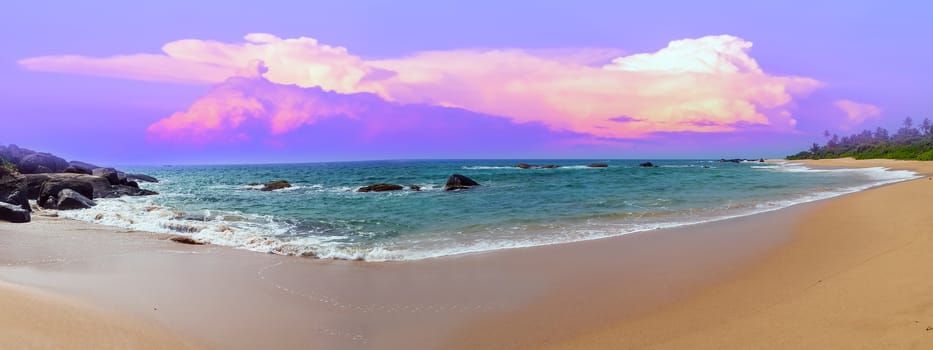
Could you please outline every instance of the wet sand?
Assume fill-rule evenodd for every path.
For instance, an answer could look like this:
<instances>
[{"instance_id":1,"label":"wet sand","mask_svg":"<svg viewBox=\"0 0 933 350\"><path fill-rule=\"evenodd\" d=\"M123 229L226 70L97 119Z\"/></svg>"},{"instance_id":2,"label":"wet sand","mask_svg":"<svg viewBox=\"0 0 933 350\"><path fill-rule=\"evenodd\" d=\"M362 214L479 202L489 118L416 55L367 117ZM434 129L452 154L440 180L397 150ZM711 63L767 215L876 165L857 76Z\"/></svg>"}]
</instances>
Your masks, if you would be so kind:
<instances>
[{"instance_id":1,"label":"wet sand","mask_svg":"<svg viewBox=\"0 0 933 350\"><path fill-rule=\"evenodd\" d=\"M400 263L368 263L318 260L263 254L221 247L181 245L155 234L125 231L57 218L42 218L25 225L0 224L0 280L70 297L149 327L133 329L173 331L163 339L184 338L210 348L237 349L266 348L697 348L838 347L903 347L933 345L933 298L933 257L933 221L928 214L933 191L933 181L923 179L887 186L837 198L726 221L583 242ZM871 163L842 164L826 161L813 166L865 166ZM933 173L927 164L918 164L916 170Z\"/></svg>"}]
</instances>

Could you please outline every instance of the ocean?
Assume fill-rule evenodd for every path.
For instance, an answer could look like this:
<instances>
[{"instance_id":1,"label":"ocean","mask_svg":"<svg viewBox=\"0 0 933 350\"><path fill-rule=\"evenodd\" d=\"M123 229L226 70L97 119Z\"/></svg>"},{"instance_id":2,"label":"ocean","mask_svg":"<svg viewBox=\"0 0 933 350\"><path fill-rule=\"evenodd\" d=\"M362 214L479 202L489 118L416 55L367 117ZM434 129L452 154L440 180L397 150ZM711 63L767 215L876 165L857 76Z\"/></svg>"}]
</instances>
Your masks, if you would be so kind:
<instances>
[{"instance_id":1,"label":"ocean","mask_svg":"<svg viewBox=\"0 0 933 350\"><path fill-rule=\"evenodd\" d=\"M595 239L750 215L849 193L884 184L916 178L910 171L891 171L881 168L855 169L813 169L792 163L726 163L707 160L651 160L658 167L646 168L637 166L644 160L536 160L532 163L560 165L554 169L519 169L515 165L529 160L401 160L267 165L154 166L123 167L124 171L152 175L162 180L158 183L144 183L140 186L161 193L155 196L99 199L95 208L60 212L59 216L142 231L181 234L214 244L265 252L322 258L379 261L414 260L461 254ZM466 175L483 185L466 191L443 191L447 177L455 173ZM402 191L359 193L356 188L375 183L393 183L407 186ZM286 179L292 187L265 193L248 184ZM596 162L609 164L607 168L590 168L585 165ZM409 190L408 185L421 186L421 191Z\"/></svg>"}]
</instances>

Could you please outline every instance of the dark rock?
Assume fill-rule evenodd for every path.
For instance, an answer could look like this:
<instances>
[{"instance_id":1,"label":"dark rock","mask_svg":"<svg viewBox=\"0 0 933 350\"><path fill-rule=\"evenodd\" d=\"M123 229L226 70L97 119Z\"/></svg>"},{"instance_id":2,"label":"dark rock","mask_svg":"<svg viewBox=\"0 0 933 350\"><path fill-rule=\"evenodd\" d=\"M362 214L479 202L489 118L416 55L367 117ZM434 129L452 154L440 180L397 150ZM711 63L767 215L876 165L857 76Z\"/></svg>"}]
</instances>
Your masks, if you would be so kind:
<instances>
[{"instance_id":1,"label":"dark rock","mask_svg":"<svg viewBox=\"0 0 933 350\"><path fill-rule=\"evenodd\" d=\"M73 168L81 170L83 174L91 175L93 170L94 169L102 167L96 165L80 161L70 161L68 166Z\"/></svg>"},{"instance_id":2,"label":"dark rock","mask_svg":"<svg viewBox=\"0 0 933 350\"><path fill-rule=\"evenodd\" d=\"M62 171L69 166L68 162L61 158L47 153L33 153L22 158L18 165L20 172L24 174L44 173L57 173Z\"/></svg>"},{"instance_id":3,"label":"dark rock","mask_svg":"<svg viewBox=\"0 0 933 350\"><path fill-rule=\"evenodd\" d=\"M360 187L356 192L375 192L394 191L401 190L405 187L395 184L387 184L383 183L381 184L376 184Z\"/></svg>"},{"instance_id":4,"label":"dark rock","mask_svg":"<svg viewBox=\"0 0 933 350\"><path fill-rule=\"evenodd\" d=\"M452 174L448 179L445 185L445 190L448 191L462 189L467 189L474 186L480 186L480 184L473 180L468 177L458 174Z\"/></svg>"},{"instance_id":5,"label":"dark rock","mask_svg":"<svg viewBox=\"0 0 933 350\"><path fill-rule=\"evenodd\" d=\"M58 193L55 209L63 210L86 209L97 205L97 203L83 195L73 190L65 188Z\"/></svg>"},{"instance_id":6,"label":"dark rock","mask_svg":"<svg viewBox=\"0 0 933 350\"><path fill-rule=\"evenodd\" d=\"M158 183L159 181L157 178L150 176L142 174L126 174L126 180L129 181L138 181L154 183Z\"/></svg>"},{"instance_id":7,"label":"dark rock","mask_svg":"<svg viewBox=\"0 0 933 350\"><path fill-rule=\"evenodd\" d=\"M278 180L280 181L276 181L270 182L265 184L263 188L259 189L262 191L270 191L287 188L292 187L292 185L286 181L282 180Z\"/></svg>"},{"instance_id":8,"label":"dark rock","mask_svg":"<svg viewBox=\"0 0 933 350\"><path fill-rule=\"evenodd\" d=\"M743 160L741 159L721 159L717 162L724 162L739 163Z\"/></svg>"},{"instance_id":9,"label":"dark rock","mask_svg":"<svg viewBox=\"0 0 933 350\"><path fill-rule=\"evenodd\" d=\"M126 181L126 183L125 185L130 187L137 188L138 190L139 186L138 183L134 181Z\"/></svg>"},{"instance_id":10,"label":"dark rock","mask_svg":"<svg viewBox=\"0 0 933 350\"><path fill-rule=\"evenodd\" d=\"M247 185L249 186L258 186L262 184L256 182L252 182Z\"/></svg>"},{"instance_id":11,"label":"dark rock","mask_svg":"<svg viewBox=\"0 0 933 350\"><path fill-rule=\"evenodd\" d=\"M92 170L92 175L106 178L111 185L122 185L127 181L126 174L122 172L116 170L112 168L96 168Z\"/></svg>"},{"instance_id":12,"label":"dark rock","mask_svg":"<svg viewBox=\"0 0 933 350\"><path fill-rule=\"evenodd\" d=\"M16 205L28 210L29 208L28 199L26 195L28 182L27 181L26 176L10 170L4 167L0 166L0 201Z\"/></svg>"},{"instance_id":13,"label":"dark rock","mask_svg":"<svg viewBox=\"0 0 933 350\"><path fill-rule=\"evenodd\" d=\"M31 221L31 216L29 211L17 205L4 202L0 202L0 220L15 223L25 223Z\"/></svg>"},{"instance_id":14,"label":"dark rock","mask_svg":"<svg viewBox=\"0 0 933 350\"><path fill-rule=\"evenodd\" d=\"M154 191L143 189L133 187L125 185L114 185L105 190L98 196L94 198L118 198L124 196L139 196L156 195L159 193Z\"/></svg>"},{"instance_id":15,"label":"dark rock","mask_svg":"<svg viewBox=\"0 0 933 350\"><path fill-rule=\"evenodd\" d=\"M645 162L638 165L641 167L655 167L657 166L650 162Z\"/></svg>"},{"instance_id":16,"label":"dark rock","mask_svg":"<svg viewBox=\"0 0 933 350\"><path fill-rule=\"evenodd\" d=\"M761 158L757 161L760 163L764 163L766 161L762 158Z\"/></svg>"},{"instance_id":17,"label":"dark rock","mask_svg":"<svg viewBox=\"0 0 933 350\"><path fill-rule=\"evenodd\" d=\"M550 164L541 166L541 165L522 163L520 163L515 166L522 169L548 169L559 168L559 166Z\"/></svg>"},{"instance_id":18,"label":"dark rock","mask_svg":"<svg viewBox=\"0 0 933 350\"><path fill-rule=\"evenodd\" d=\"M86 169L73 166L69 166L62 171L64 173L72 173L79 174L92 175L91 171Z\"/></svg>"},{"instance_id":19,"label":"dark rock","mask_svg":"<svg viewBox=\"0 0 933 350\"><path fill-rule=\"evenodd\" d=\"M82 196L88 198L93 198L94 192L93 185L88 182L77 180L60 179L58 180L50 180L43 183L39 192L38 203L41 207L55 209L57 201L61 198L61 192L67 189L76 192Z\"/></svg>"},{"instance_id":20,"label":"dark rock","mask_svg":"<svg viewBox=\"0 0 933 350\"><path fill-rule=\"evenodd\" d=\"M54 171L43 165L39 165L35 167L34 172L35 173L53 173Z\"/></svg>"},{"instance_id":21,"label":"dark rock","mask_svg":"<svg viewBox=\"0 0 933 350\"><path fill-rule=\"evenodd\" d=\"M417 185L409 185L409 189L413 191L421 191L421 186Z\"/></svg>"},{"instance_id":22,"label":"dark rock","mask_svg":"<svg viewBox=\"0 0 933 350\"><path fill-rule=\"evenodd\" d=\"M9 162L17 165L20 164L23 158L29 155L37 153L35 151L23 148L21 148L14 144L8 146L4 146L0 145L0 158L7 160Z\"/></svg>"},{"instance_id":23,"label":"dark rock","mask_svg":"<svg viewBox=\"0 0 933 350\"><path fill-rule=\"evenodd\" d=\"M110 190L111 186L108 180L101 177L89 175L68 173L61 173L57 174L29 174L25 175L27 182L27 197L30 199L39 199L41 188L44 183L48 181L77 181L89 183L93 188L94 193L93 198L103 197L102 194Z\"/></svg>"},{"instance_id":24,"label":"dark rock","mask_svg":"<svg viewBox=\"0 0 933 350\"><path fill-rule=\"evenodd\" d=\"M590 164L586 167L595 168L607 168L608 166L608 164L602 163L592 163L594 164Z\"/></svg>"},{"instance_id":25,"label":"dark rock","mask_svg":"<svg viewBox=\"0 0 933 350\"><path fill-rule=\"evenodd\" d=\"M174 236L169 238L171 241L184 244L195 245L202 245L206 244L206 243L187 236Z\"/></svg>"}]
</instances>

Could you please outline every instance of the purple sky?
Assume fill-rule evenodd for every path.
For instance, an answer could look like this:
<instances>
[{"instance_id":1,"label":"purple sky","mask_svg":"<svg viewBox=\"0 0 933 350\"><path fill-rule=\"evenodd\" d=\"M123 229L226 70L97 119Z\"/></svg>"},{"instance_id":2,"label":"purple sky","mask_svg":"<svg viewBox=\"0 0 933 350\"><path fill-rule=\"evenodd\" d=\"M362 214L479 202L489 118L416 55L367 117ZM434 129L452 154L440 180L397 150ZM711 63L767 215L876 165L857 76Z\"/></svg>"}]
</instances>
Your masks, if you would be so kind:
<instances>
[{"instance_id":1,"label":"purple sky","mask_svg":"<svg viewBox=\"0 0 933 350\"><path fill-rule=\"evenodd\" d=\"M478 1L460 5L434 1L346 2L165 1L145 6L118 2L15 1L3 6L0 28L11 37L0 51L0 141L51 152L70 158L103 163L189 163L268 162L402 158L663 158L778 157L804 149L826 129L841 134L877 126L895 128L908 114L916 119L932 116L933 50L928 44L933 6L919 2L845 1L788 1L763 4L745 1L564 2L560 3ZM313 37L320 46L347 48L335 57L306 53L290 57L284 50L308 42L244 44L249 33L267 33L283 39ZM260 58L269 71L212 60L213 41L236 50L236 59ZM177 69L181 55L199 60L190 75L198 82L182 82L159 69ZM162 55L170 64L152 64L140 59L116 62L112 57L140 54ZM706 49L738 46L754 42L753 48L716 52L723 61L707 66ZM173 58L162 52L164 44L193 38ZM323 75L293 78L288 74L313 70L317 59L326 64ZM266 45L276 52L253 57L249 45ZM219 66L235 72L216 78L207 71ZM670 42L684 40L681 49L664 50ZM64 60L62 55L80 55L85 61Z\"/></svg>"}]
</instances>

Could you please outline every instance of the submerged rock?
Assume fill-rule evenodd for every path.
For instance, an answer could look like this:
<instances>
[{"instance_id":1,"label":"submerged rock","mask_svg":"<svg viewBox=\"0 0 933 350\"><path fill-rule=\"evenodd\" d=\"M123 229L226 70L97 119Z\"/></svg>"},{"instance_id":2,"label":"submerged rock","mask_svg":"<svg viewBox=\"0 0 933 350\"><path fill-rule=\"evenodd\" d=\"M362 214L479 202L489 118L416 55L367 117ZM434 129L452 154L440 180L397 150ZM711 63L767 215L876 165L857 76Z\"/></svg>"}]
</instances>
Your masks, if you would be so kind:
<instances>
[{"instance_id":1,"label":"submerged rock","mask_svg":"<svg viewBox=\"0 0 933 350\"><path fill-rule=\"evenodd\" d=\"M640 168L641 167L657 167L657 166L650 162L639 163Z\"/></svg>"},{"instance_id":2,"label":"submerged rock","mask_svg":"<svg viewBox=\"0 0 933 350\"><path fill-rule=\"evenodd\" d=\"M549 169L558 168L561 166L551 164L545 165L540 165L523 163L519 163L515 166L518 168L525 169Z\"/></svg>"},{"instance_id":3,"label":"submerged rock","mask_svg":"<svg viewBox=\"0 0 933 350\"><path fill-rule=\"evenodd\" d=\"M174 236L169 238L169 240L175 242L184 244L195 245L205 245L206 243L202 241L189 237L185 236Z\"/></svg>"},{"instance_id":4,"label":"submerged rock","mask_svg":"<svg viewBox=\"0 0 933 350\"><path fill-rule=\"evenodd\" d=\"M411 191L421 191L421 186L417 185L410 185L408 186Z\"/></svg>"},{"instance_id":5,"label":"submerged rock","mask_svg":"<svg viewBox=\"0 0 933 350\"><path fill-rule=\"evenodd\" d=\"M128 182L131 181L138 181L154 183L158 183L159 181L157 178L150 176L142 174L126 174L126 179Z\"/></svg>"},{"instance_id":6,"label":"submerged rock","mask_svg":"<svg viewBox=\"0 0 933 350\"><path fill-rule=\"evenodd\" d=\"M264 191L270 191L292 187L292 185L286 181L282 180L278 180L280 181L275 181L267 183L259 190Z\"/></svg>"},{"instance_id":7,"label":"submerged rock","mask_svg":"<svg viewBox=\"0 0 933 350\"><path fill-rule=\"evenodd\" d=\"M395 184L389 184L383 183L381 184L376 184L360 187L356 192L375 192L394 191L401 190L405 187Z\"/></svg>"},{"instance_id":8,"label":"submerged rock","mask_svg":"<svg viewBox=\"0 0 933 350\"><path fill-rule=\"evenodd\" d=\"M594 168L607 168L608 166L608 164L602 163L594 163L587 165L587 167Z\"/></svg>"},{"instance_id":9,"label":"submerged rock","mask_svg":"<svg viewBox=\"0 0 933 350\"><path fill-rule=\"evenodd\" d=\"M460 174L452 174L448 179L445 185L445 190L448 191L463 189L467 189L474 186L480 186L480 184L470 178Z\"/></svg>"}]
</instances>

